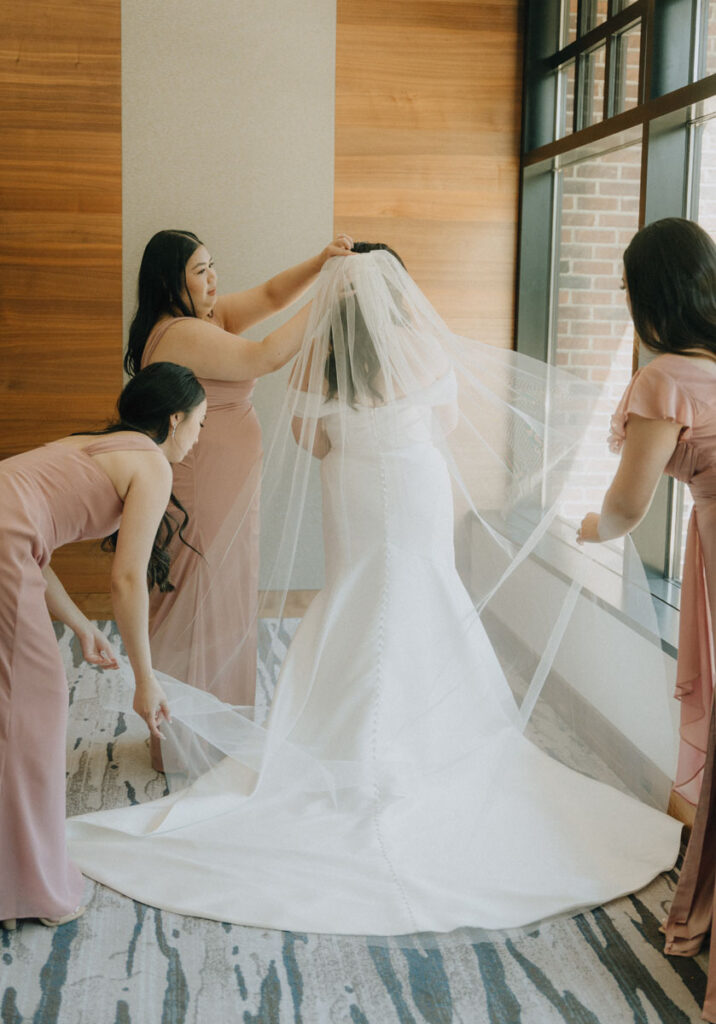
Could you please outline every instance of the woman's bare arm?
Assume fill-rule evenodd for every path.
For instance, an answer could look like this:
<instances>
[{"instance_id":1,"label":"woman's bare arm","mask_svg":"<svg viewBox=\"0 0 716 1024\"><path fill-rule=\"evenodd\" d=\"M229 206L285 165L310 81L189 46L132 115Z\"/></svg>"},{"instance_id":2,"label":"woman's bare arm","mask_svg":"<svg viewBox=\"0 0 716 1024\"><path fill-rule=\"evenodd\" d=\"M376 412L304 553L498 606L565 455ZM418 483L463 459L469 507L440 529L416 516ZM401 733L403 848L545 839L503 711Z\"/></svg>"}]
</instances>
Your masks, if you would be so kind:
<instances>
[{"instance_id":1,"label":"woman's bare arm","mask_svg":"<svg viewBox=\"0 0 716 1024\"><path fill-rule=\"evenodd\" d=\"M84 658L89 662L103 668L117 668L116 652L109 641L101 632L84 614L70 597L59 579L49 565L42 569L46 584L45 600L51 616L69 627L79 639Z\"/></svg>"},{"instance_id":2,"label":"woman's bare arm","mask_svg":"<svg viewBox=\"0 0 716 1024\"><path fill-rule=\"evenodd\" d=\"M222 295L217 299L216 310L228 331L239 334L255 324L282 310L301 297L316 278L325 262L334 256L344 255L351 249L353 242L348 235L339 235L316 256L279 273L258 286L245 291Z\"/></svg>"},{"instance_id":3,"label":"woman's bare arm","mask_svg":"<svg viewBox=\"0 0 716 1024\"><path fill-rule=\"evenodd\" d=\"M294 415L291 425L292 432L297 444L305 448L317 459L323 459L331 449L331 444L326 433L323 423L319 420L315 425L315 430L311 429L310 424L300 417Z\"/></svg>"},{"instance_id":4,"label":"woman's bare arm","mask_svg":"<svg viewBox=\"0 0 716 1024\"><path fill-rule=\"evenodd\" d=\"M189 367L198 377L217 380L232 381L250 380L277 370L290 360L299 349L307 323L310 307L310 302L300 309L289 321L268 335L260 342L253 342L224 330L201 319L189 318L178 320L169 327L153 352L152 362L167 360Z\"/></svg>"},{"instance_id":5,"label":"woman's bare arm","mask_svg":"<svg viewBox=\"0 0 716 1024\"><path fill-rule=\"evenodd\" d=\"M604 541L620 537L634 529L646 515L661 477L678 441L683 425L667 420L656 420L630 414L626 426L626 437L623 445L620 463L612 483L605 496L600 514L590 512L582 522L578 535L579 543Z\"/></svg>"},{"instance_id":6,"label":"woman's bare arm","mask_svg":"<svg viewBox=\"0 0 716 1024\"><path fill-rule=\"evenodd\" d=\"M148 630L149 607L147 581L147 568L156 532L169 500L172 482L171 467L162 454L157 452L132 452L131 456L134 465L125 499L111 575L111 590L115 617L135 678L134 710L146 721L151 733L160 737L158 726L161 718L169 719L169 711L164 694L156 680L152 669Z\"/></svg>"}]
</instances>

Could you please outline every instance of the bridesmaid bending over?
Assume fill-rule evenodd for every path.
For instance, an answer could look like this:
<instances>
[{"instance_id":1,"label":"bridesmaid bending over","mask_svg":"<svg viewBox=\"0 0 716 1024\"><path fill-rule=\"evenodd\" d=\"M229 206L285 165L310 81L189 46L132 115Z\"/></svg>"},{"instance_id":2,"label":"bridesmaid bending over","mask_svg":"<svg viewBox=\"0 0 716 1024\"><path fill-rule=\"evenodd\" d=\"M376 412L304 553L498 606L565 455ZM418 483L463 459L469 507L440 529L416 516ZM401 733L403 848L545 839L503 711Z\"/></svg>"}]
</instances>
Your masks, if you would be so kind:
<instances>
[{"instance_id":1,"label":"bridesmaid bending over","mask_svg":"<svg viewBox=\"0 0 716 1024\"><path fill-rule=\"evenodd\" d=\"M252 705L255 699L259 537L259 494L262 452L260 427L251 400L255 379L279 369L292 358L300 346L307 319L308 305L257 344L238 335L291 304L313 281L328 258L349 252L353 240L342 234L320 254L247 291L217 295L217 273L211 255L196 235L188 231L166 230L155 234L145 249L139 272L137 312L130 328L125 367L129 375L158 360L169 359L192 368L206 389L210 414L200 443L174 470L174 492L191 514L187 538L204 556L198 560L189 549L171 545L175 591L152 596L149 628L154 664L163 671L236 705ZM162 770L161 749L153 741L152 764Z\"/></svg>"},{"instance_id":2,"label":"bridesmaid bending over","mask_svg":"<svg viewBox=\"0 0 716 1024\"><path fill-rule=\"evenodd\" d=\"M37 918L48 927L66 923L82 914L83 879L78 869L69 862L65 844L65 794L67 682L50 615L69 626L77 634L85 659L101 667L117 668L113 647L73 602L50 567L51 551L66 543L109 535L115 551L110 582L114 613L135 677L134 710L145 720L153 737L158 738L160 721L170 718L165 696L153 674L148 635L148 588L170 589L168 544L177 531L178 518L167 514L172 482L170 462L182 460L197 441L207 408L203 388L190 370L165 362L152 365L127 384L118 401L119 422L95 434L72 435L0 462L0 735L0 918L5 928L14 928L18 918Z\"/></svg>"},{"instance_id":3,"label":"bridesmaid bending over","mask_svg":"<svg viewBox=\"0 0 716 1024\"><path fill-rule=\"evenodd\" d=\"M694 503L687 539L682 585L676 696L682 701L680 754L675 791L692 803L698 802L693 830L666 928L666 953L673 955L693 956L713 926L716 860L716 789L714 775L716 736L713 707L713 659L716 618L716 243L695 223L674 217L651 223L636 234L624 254L624 282L629 307L640 341L658 357L636 372L612 419L612 447L622 453L619 467L599 514L591 513L584 518L577 538L582 542L604 541L625 535L641 521L649 507L662 472L688 484ZM716 956L712 954L703 1018L716 1023Z\"/></svg>"}]
</instances>

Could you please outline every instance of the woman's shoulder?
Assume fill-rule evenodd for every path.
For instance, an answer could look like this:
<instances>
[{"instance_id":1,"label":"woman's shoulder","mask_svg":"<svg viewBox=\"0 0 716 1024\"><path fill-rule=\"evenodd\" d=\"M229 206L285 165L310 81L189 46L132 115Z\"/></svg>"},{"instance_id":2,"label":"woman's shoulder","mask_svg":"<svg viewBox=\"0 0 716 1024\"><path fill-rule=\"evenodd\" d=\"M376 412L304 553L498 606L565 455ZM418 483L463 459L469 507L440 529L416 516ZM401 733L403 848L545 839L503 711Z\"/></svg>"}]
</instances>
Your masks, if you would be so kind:
<instances>
[{"instance_id":1,"label":"woman's shoulder","mask_svg":"<svg viewBox=\"0 0 716 1024\"><path fill-rule=\"evenodd\" d=\"M189 316L166 316L158 320L149 333L142 355L142 367L159 360L155 359L156 349L165 338L172 328L171 336L191 337L197 330L197 325L203 325L205 322L195 317Z\"/></svg>"},{"instance_id":2,"label":"woman's shoulder","mask_svg":"<svg viewBox=\"0 0 716 1024\"><path fill-rule=\"evenodd\" d=\"M634 379L641 378L641 387L645 387L656 393L669 394L681 394L697 408L706 403L713 408L713 390L716 385L716 360L706 355L683 355L675 353L662 353L637 372Z\"/></svg>"},{"instance_id":3,"label":"woman's shoulder","mask_svg":"<svg viewBox=\"0 0 716 1024\"><path fill-rule=\"evenodd\" d=\"M687 439L694 424L701 418L703 405L691 385L693 378L693 367L688 367L688 358L670 353L663 353L635 372L611 420L611 429L609 444L612 451L619 451L623 442L628 416L635 415L654 420L669 420L688 428L681 434L681 440Z\"/></svg>"},{"instance_id":4,"label":"woman's shoulder","mask_svg":"<svg viewBox=\"0 0 716 1024\"><path fill-rule=\"evenodd\" d=\"M128 430L118 430L102 434L75 434L49 443L46 447L57 446L60 450L81 451L88 455L92 455L113 452L151 452L165 458L161 450L153 439L147 435L138 431Z\"/></svg>"},{"instance_id":5,"label":"woman's shoulder","mask_svg":"<svg viewBox=\"0 0 716 1024\"><path fill-rule=\"evenodd\" d=\"M701 356L696 350L692 350L687 354L672 352L665 352L658 355L638 372L652 376L661 376L671 378L678 381L697 379L706 379L710 373L716 380L716 359L705 352Z\"/></svg>"},{"instance_id":6,"label":"woman's shoulder","mask_svg":"<svg viewBox=\"0 0 716 1024\"><path fill-rule=\"evenodd\" d=\"M189 316L164 318L157 323L150 334L142 359L142 367L154 362L171 361L189 367L203 383L210 380L224 381L224 377L213 368L215 363L227 354L227 341L234 342L234 336L226 332L217 318L205 319ZM248 377L240 381L253 383ZM229 377L230 383L237 383Z\"/></svg>"}]
</instances>

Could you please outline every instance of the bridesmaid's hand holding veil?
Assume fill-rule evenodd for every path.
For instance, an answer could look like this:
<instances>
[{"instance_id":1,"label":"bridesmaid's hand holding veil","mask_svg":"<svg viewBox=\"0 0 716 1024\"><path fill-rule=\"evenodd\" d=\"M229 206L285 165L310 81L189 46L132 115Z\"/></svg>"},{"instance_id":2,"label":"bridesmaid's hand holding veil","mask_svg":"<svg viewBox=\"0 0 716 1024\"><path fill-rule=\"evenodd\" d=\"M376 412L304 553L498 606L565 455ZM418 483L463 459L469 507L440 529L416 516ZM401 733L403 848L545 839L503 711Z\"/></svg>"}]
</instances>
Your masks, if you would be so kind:
<instances>
[{"instance_id":1,"label":"bridesmaid's hand holding veil","mask_svg":"<svg viewBox=\"0 0 716 1024\"><path fill-rule=\"evenodd\" d=\"M599 534L599 521L600 517L598 513L588 513L583 519L577 533L577 543L581 545L585 543L599 543L602 539Z\"/></svg>"},{"instance_id":2,"label":"bridesmaid's hand holding veil","mask_svg":"<svg viewBox=\"0 0 716 1024\"><path fill-rule=\"evenodd\" d=\"M323 249L319 256L320 267L329 259L335 256L344 256L352 250L354 242L352 238L345 234L339 234L333 241Z\"/></svg>"},{"instance_id":3,"label":"bridesmaid's hand holding veil","mask_svg":"<svg viewBox=\"0 0 716 1024\"><path fill-rule=\"evenodd\" d=\"M164 738L159 730L159 726L162 720L171 722L170 710L163 690L155 678L152 676L141 684L137 679L133 707L134 711L145 720L151 735L160 739Z\"/></svg>"}]
</instances>

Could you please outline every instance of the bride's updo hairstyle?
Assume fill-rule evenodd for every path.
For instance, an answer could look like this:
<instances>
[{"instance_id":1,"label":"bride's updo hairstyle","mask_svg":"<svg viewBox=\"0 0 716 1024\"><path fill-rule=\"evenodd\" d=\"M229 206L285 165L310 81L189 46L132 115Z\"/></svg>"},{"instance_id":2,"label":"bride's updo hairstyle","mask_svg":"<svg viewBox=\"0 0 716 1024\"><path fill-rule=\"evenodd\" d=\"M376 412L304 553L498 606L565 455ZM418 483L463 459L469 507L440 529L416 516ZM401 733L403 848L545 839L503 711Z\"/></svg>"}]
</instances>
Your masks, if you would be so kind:
<instances>
[{"instance_id":1,"label":"bride's updo hairstyle","mask_svg":"<svg viewBox=\"0 0 716 1024\"><path fill-rule=\"evenodd\" d=\"M355 242L351 251L356 254L367 253L375 251L385 251L391 254L401 265L405 269L405 265L398 253L385 243Z\"/></svg>"},{"instance_id":2,"label":"bride's updo hairstyle","mask_svg":"<svg viewBox=\"0 0 716 1024\"><path fill-rule=\"evenodd\" d=\"M326 401L334 398L339 394L338 373L335 350L337 344L344 346L350 333L354 339L353 348L345 360L345 395L341 395L352 408L356 408L356 394L368 394L379 402L383 401L383 395L374 383L380 369L380 362L358 301L349 302L346 298L341 298L339 306L337 321L331 326L325 372L327 384ZM354 242L352 254L365 254L377 251L385 251L394 257L405 270L405 266L399 255L385 243Z\"/></svg>"},{"instance_id":3,"label":"bride's updo hairstyle","mask_svg":"<svg viewBox=\"0 0 716 1024\"><path fill-rule=\"evenodd\" d=\"M703 349L716 354L716 245L710 235L694 222L680 218L664 218L645 226L632 239L624 254L624 266L633 322L641 341L652 351L677 353L691 349Z\"/></svg>"},{"instance_id":4,"label":"bride's updo hairstyle","mask_svg":"<svg viewBox=\"0 0 716 1024\"><path fill-rule=\"evenodd\" d=\"M146 435L159 445L167 439L170 429L170 415L179 412L188 414L205 399L204 388L189 368L164 361L151 364L131 379L120 394L117 405L117 418L103 430L94 433L101 435L124 431L132 431ZM181 515L181 521L168 511L163 516L156 534L147 569L147 582L150 590L156 585L162 593L175 589L169 578L170 557L168 549L172 539L177 532L181 541L194 549L182 536L190 517L181 503L173 493L169 499ZM116 550L118 531L102 540L102 549L109 551Z\"/></svg>"},{"instance_id":5,"label":"bride's updo hairstyle","mask_svg":"<svg viewBox=\"0 0 716 1024\"><path fill-rule=\"evenodd\" d=\"M124 367L127 374L131 376L139 372L143 353L148 337L160 318L168 315L194 317L196 313L186 289L185 267L190 257L202 243L193 232L169 229L158 232L150 240L145 248L140 266L138 281L138 300L137 309L129 329L128 344L124 360Z\"/></svg>"}]
</instances>

